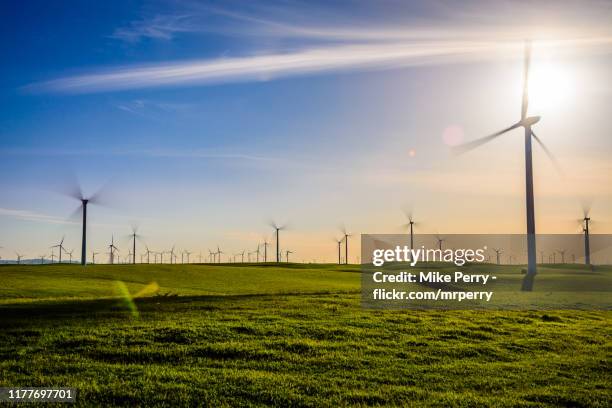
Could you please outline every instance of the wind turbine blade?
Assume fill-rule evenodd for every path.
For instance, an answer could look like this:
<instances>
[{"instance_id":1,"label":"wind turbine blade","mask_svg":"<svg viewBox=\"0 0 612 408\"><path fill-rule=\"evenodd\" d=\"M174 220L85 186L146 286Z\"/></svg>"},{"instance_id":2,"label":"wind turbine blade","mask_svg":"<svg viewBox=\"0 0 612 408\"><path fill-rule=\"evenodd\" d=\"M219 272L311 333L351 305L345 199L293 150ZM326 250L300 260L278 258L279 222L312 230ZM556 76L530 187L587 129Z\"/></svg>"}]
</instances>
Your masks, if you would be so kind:
<instances>
[{"instance_id":1,"label":"wind turbine blade","mask_svg":"<svg viewBox=\"0 0 612 408\"><path fill-rule=\"evenodd\" d=\"M82 190L80 186L80 183L77 176L73 171L69 171L65 178L64 177L65 182L62 186L58 186L57 193L79 200L82 200L83 196Z\"/></svg>"},{"instance_id":2,"label":"wind turbine blade","mask_svg":"<svg viewBox=\"0 0 612 408\"><path fill-rule=\"evenodd\" d=\"M583 213L585 218L588 217L591 209L592 204L591 200L584 200L582 203L582 207ZM580 220L581 223L584 220Z\"/></svg>"},{"instance_id":3,"label":"wind turbine blade","mask_svg":"<svg viewBox=\"0 0 612 408\"><path fill-rule=\"evenodd\" d=\"M531 52L531 42L527 41L525 45L524 64L524 74L522 102L521 116L521 120L524 120L526 118L528 109L528 81L530 64Z\"/></svg>"},{"instance_id":4,"label":"wind turbine blade","mask_svg":"<svg viewBox=\"0 0 612 408\"><path fill-rule=\"evenodd\" d=\"M65 220L71 223L77 223L81 222L82 218L82 205L79 205Z\"/></svg>"},{"instance_id":5,"label":"wind turbine blade","mask_svg":"<svg viewBox=\"0 0 612 408\"><path fill-rule=\"evenodd\" d=\"M413 215L413 211L411 207L404 207L403 209L402 207L402 212L403 212L407 220L412 221Z\"/></svg>"},{"instance_id":6,"label":"wind turbine blade","mask_svg":"<svg viewBox=\"0 0 612 408\"><path fill-rule=\"evenodd\" d=\"M88 202L97 205L108 207L110 206L110 191L109 191L113 184L111 179L109 179L94 193L88 198Z\"/></svg>"},{"instance_id":7,"label":"wind turbine blade","mask_svg":"<svg viewBox=\"0 0 612 408\"><path fill-rule=\"evenodd\" d=\"M522 125L520 123L516 123L509 127L497 132L479 139L474 140L463 144L452 147L452 151L454 155L458 155L466 153L502 135L507 132L508 132Z\"/></svg>"},{"instance_id":8,"label":"wind turbine blade","mask_svg":"<svg viewBox=\"0 0 612 408\"><path fill-rule=\"evenodd\" d=\"M558 173L564 176L564 172L555 156L552 153L545 145L541 140L541 139L537 137L535 133L532 130L531 134L536 141L541 147L544 151L553 164Z\"/></svg>"}]
</instances>

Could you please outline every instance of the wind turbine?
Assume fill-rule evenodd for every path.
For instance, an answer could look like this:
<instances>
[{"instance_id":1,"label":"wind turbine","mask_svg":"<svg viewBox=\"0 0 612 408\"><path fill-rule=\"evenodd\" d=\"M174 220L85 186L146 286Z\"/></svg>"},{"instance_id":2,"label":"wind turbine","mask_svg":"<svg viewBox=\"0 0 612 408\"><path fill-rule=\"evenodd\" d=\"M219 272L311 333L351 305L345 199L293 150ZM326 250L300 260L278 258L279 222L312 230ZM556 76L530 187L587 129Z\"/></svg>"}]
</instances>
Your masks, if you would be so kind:
<instances>
[{"instance_id":1,"label":"wind turbine","mask_svg":"<svg viewBox=\"0 0 612 408\"><path fill-rule=\"evenodd\" d=\"M146 253L147 263L148 265L150 262L150 255L151 251L149 249L147 245L145 245L146 250L145 255Z\"/></svg>"},{"instance_id":2,"label":"wind turbine","mask_svg":"<svg viewBox=\"0 0 612 408\"><path fill-rule=\"evenodd\" d=\"M284 251L286 252L286 262L289 263L289 254L292 254L293 252L289 250Z\"/></svg>"},{"instance_id":3,"label":"wind turbine","mask_svg":"<svg viewBox=\"0 0 612 408\"><path fill-rule=\"evenodd\" d=\"M352 234L348 233L344 225L343 225L341 229L342 235L343 233L343 237L345 244L345 264L348 264L348 239L351 235Z\"/></svg>"},{"instance_id":4,"label":"wind turbine","mask_svg":"<svg viewBox=\"0 0 612 408\"><path fill-rule=\"evenodd\" d=\"M186 250L183 252L187 257L187 264L191 263L190 262L190 256L191 252Z\"/></svg>"},{"instance_id":5,"label":"wind turbine","mask_svg":"<svg viewBox=\"0 0 612 408\"><path fill-rule=\"evenodd\" d=\"M583 228L584 237L585 259L585 265L591 265L590 258L590 247L589 224L591 220L589 216L590 209L584 207L584 216L582 220L583 224L582 228Z\"/></svg>"},{"instance_id":6,"label":"wind turbine","mask_svg":"<svg viewBox=\"0 0 612 408\"><path fill-rule=\"evenodd\" d=\"M412 211L408 211L404 210L404 213L408 221L408 223L404 224L403 227L409 229L410 235L410 250L414 249L414 232L413 228L415 224L413 217Z\"/></svg>"},{"instance_id":7,"label":"wind turbine","mask_svg":"<svg viewBox=\"0 0 612 408\"><path fill-rule=\"evenodd\" d=\"M213 252L209 249L208 248L209 256L210 263L214 263L215 257L215 253Z\"/></svg>"},{"instance_id":8,"label":"wind turbine","mask_svg":"<svg viewBox=\"0 0 612 408\"><path fill-rule=\"evenodd\" d=\"M20 254L16 252L15 253L17 257L17 264L19 265L24 255Z\"/></svg>"},{"instance_id":9,"label":"wind turbine","mask_svg":"<svg viewBox=\"0 0 612 408\"><path fill-rule=\"evenodd\" d=\"M343 241L344 237L339 239L335 238L334 237L334 242L338 243L337 244L338 254L338 263L340 266L341 262L341 245Z\"/></svg>"},{"instance_id":10,"label":"wind turbine","mask_svg":"<svg viewBox=\"0 0 612 408\"><path fill-rule=\"evenodd\" d=\"M81 265L86 265L86 246L87 236L87 210L88 204L100 204L100 197L102 190L102 188L88 198L85 197L78 183L75 183L75 186L67 194L68 196L80 201L81 202L82 216L82 238L81 261Z\"/></svg>"},{"instance_id":11,"label":"wind turbine","mask_svg":"<svg viewBox=\"0 0 612 408\"><path fill-rule=\"evenodd\" d=\"M173 245L172 249L168 252L170 255L170 264L173 264L174 259L177 258L174 253L175 247L175 245Z\"/></svg>"},{"instance_id":12,"label":"wind turbine","mask_svg":"<svg viewBox=\"0 0 612 408\"><path fill-rule=\"evenodd\" d=\"M276 239L276 261L277 263L281 261L281 256L279 238L279 231L285 229L285 226L281 226L276 223L276 222L272 221L271 223L270 221L270 226L275 229Z\"/></svg>"},{"instance_id":13,"label":"wind turbine","mask_svg":"<svg viewBox=\"0 0 612 408\"><path fill-rule=\"evenodd\" d=\"M260 244L257 244L257 247L255 251L253 252L256 253L256 262L259 263L260 251Z\"/></svg>"},{"instance_id":14,"label":"wind turbine","mask_svg":"<svg viewBox=\"0 0 612 408\"><path fill-rule=\"evenodd\" d=\"M41 265L44 264L45 259L45 255L41 255L39 256Z\"/></svg>"},{"instance_id":15,"label":"wind turbine","mask_svg":"<svg viewBox=\"0 0 612 408\"><path fill-rule=\"evenodd\" d=\"M67 254L68 252L69 258L69 263L72 264L72 255L74 251L74 249L70 250L72 251L66 251Z\"/></svg>"},{"instance_id":16,"label":"wind turbine","mask_svg":"<svg viewBox=\"0 0 612 408\"><path fill-rule=\"evenodd\" d=\"M502 253L502 249L500 248L493 248L493 249L496 254L496 259L498 266L500 263L500 254Z\"/></svg>"},{"instance_id":17,"label":"wind turbine","mask_svg":"<svg viewBox=\"0 0 612 408\"><path fill-rule=\"evenodd\" d=\"M528 266L526 275L522 285L522 290L527 291L532 291L534 279L537 272L536 259L536 246L533 179L532 148L532 137L539 144L558 170L557 161L548 149L532 130L532 126L541 120L541 116L528 116L528 83L531 53L531 44L528 40L525 45L524 62L523 91L522 99L521 116L520 120L514 124L500 131L493 134L458 146L454 148L456 153L464 153L480 146L514 129L521 127L524 129L525 159L526 199L526 214L527 232Z\"/></svg>"},{"instance_id":18,"label":"wind turbine","mask_svg":"<svg viewBox=\"0 0 612 408\"><path fill-rule=\"evenodd\" d=\"M221 254L225 253L221 251L219 247L220 246L218 246L216 254L217 254L218 258L217 260L219 264L220 262L221 264Z\"/></svg>"},{"instance_id":19,"label":"wind turbine","mask_svg":"<svg viewBox=\"0 0 612 408\"><path fill-rule=\"evenodd\" d=\"M564 264L565 262L565 255L566 251L564 248L563 250L559 250L556 252L559 252L561 256L561 263Z\"/></svg>"},{"instance_id":20,"label":"wind turbine","mask_svg":"<svg viewBox=\"0 0 612 408\"><path fill-rule=\"evenodd\" d=\"M438 235L436 235L436 239L438 244L439 250L442 250L442 244L445 240L445 239Z\"/></svg>"},{"instance_id":21,"label":"wind turbine","mask_svg":"<svg viewBox=\"0 0 612 408\"><path fill-rule=\"evenodd\" d=\"M136 242L137 238L141 238L142 236L138 234L137 233L138 227L136 226L132 226L132 234L130 234L130 238L132 239L132 252L131 250L132 258L132 264L136 264Z\"/></svg>"},{"instance_id":22,"label":"wind turbine","mask_svg":"<svg viewBox=\"0 0 612 408\"><path fill-rule=\"evenodd\" d=\"M240 253L238 254L241 255L241 263L244 263L244 258L245 250L244 250Z\"/></svg>"},{"instance_id":23,"label":"wind turbine","mask_svg":"<svg viewBox=\"0 0 612 408\"><path fill-rule=\"evenodd\" d=\"M59 244L50 247L52 250L53 252L53 248L59 248L59 254L58 263L61 263L62 259L62 250L66 251L65 250L64 246L63 248L63 244L65 237L64 235L61 240Z\"/></svg>"},{"instance_id":24,"label":"wind turbine","mask_svg":"<svg viewBox=\"0 0 612 408\"><path fill-rule=\"evenodd\" d=\"M267 241L267 237L266 239L265 237L263 245L264 247L264 262L267 262L267 248L269 244Z\"/></svg>"},{"instance_id":25,"label":"wind turbine","mask_svg":"<svg viewBox=\"0 0 612 408\"><path fill-rule=\"evenodd\" d=\"M110 264L113 264L114 262L114 251L120 252L119 251L119 250L114 244L114 236L112 236L111 241L111 242L109 245Z\"/></svg>"}]
</instances>

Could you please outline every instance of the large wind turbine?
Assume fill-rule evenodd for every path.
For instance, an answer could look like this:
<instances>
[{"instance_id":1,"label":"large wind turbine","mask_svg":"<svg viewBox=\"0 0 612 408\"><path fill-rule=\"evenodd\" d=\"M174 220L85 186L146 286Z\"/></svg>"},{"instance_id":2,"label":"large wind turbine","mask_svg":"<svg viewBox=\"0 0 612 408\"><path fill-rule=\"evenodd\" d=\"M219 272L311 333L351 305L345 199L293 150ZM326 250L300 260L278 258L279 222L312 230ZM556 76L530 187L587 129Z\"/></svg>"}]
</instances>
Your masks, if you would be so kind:
<instances>
[{"instance_id":1,"label":"large wind turbine","mask_svg":"<svg viewBox=\"0 0 612 408\"><path fill-rule=\"evenodd\" d=\"M81 261L81 265L86 265L86 258L87 224L87 212L88 204L100 204L100 199L101 189L99 190L88 198L85 197L78 183L76 183L72 190L67 193L67 195L81 202L82 214L82 238Z\"/></svg>"},{"instance_id":2,"label":"large wind turbine","mask_svg":"<svg viewBox=\"0 0 612 408\"><path fill-rule=\"evenodd\" d=\"M272 221L270 224L271 227L275 229L276 241L276 263L281 262L281 257L279 241L279 231L284 229L286 227L284 226L279 226L276 222Z\"/></svg>"},{"instance_id":3,"label":"large wind turbine","mask_svg":"<svg viewBox=\"0 0 612 408\"><path fill-rule=\"evenodd\" d=\"M532 137L540 145L555 165L556 161L548 149L532 130L532 126L539 122L541 116L528 116L528 85L531 51L531 44L528 40L525 45L524 62L523 93L522 98L521 117L519 121L512 125L500 131L487 136L455 147L454 149L456 153L464 153L480 146L514 129L521 127L524 129L525 159L526 199L526 210L527 232L528 266L526 275L522 285L522 290L530 292L533 288L533 284L536 273L536 245L535 226L534 203L533 180L532 149Z\"/></svg>"}]
</instances>

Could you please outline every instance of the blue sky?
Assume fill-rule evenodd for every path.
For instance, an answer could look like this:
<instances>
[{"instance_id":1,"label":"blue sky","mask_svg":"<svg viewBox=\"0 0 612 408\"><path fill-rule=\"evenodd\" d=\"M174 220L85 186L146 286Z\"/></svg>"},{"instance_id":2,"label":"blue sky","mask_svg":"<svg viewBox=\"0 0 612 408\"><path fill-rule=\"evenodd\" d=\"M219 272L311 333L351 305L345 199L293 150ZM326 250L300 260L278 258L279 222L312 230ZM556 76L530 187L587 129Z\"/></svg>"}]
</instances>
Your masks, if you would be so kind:
<instances>
[{"instance_id":1,"label":"blue sky","mask_svg":"<svg viewBox=\"0 0 612 408\"><path fill-rule=\"evenodd\" d=\"M71 247L79 247L78 227L66 220L79 204L59 194L75 173L89 195L102 185L111 205L91 208L91 248L101 249L114 233L125 247L131 224L138 224L153 250L169 249L173 244L199 253L218 244L232 252L253 248L272 232L265 222L271 218L290 223L283 246L295 252L295 259L334 260L334 238L341 222L354 232L395 232L402 219L401 206L412 206L424 232L523 232L522 147L517 134L508 135L467 157L451 158L447 143L479 137L515 122L519 111L523 38L534 38L534 72L533 113L544 116L537 130L567 171L561 178L540 151L535 153L538 229L544 232L575 232L582 201L591 201L601 232L609 232L612 181L609 107L612 103L610 5L602 2L462 2L345 1L341 2L191 2L187 1L47 2L3 2L1 6L0 133L0 256L11 257L16 250L31 256L40 255L64 234Z\"/></svg>"}]
</instances>

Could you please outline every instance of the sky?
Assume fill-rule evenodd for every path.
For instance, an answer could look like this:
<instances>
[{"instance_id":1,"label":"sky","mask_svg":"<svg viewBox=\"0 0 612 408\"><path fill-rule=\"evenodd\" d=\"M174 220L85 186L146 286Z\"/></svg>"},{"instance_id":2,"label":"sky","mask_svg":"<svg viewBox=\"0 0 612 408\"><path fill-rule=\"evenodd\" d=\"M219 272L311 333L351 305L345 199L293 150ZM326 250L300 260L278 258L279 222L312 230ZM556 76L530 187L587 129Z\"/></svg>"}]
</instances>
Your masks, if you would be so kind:
<instances>
[{"instance_id":1,"label":"sky","mask_svg":"<svg viewBox=\"0 0 612 408\"><path fill-rule=\"evenodd\" d=\"M78 183L87 197L100 190L100 204L89 206L89 258L95 250L103 260L112 236L125 257L134 225L142 236L140 254L145 244L153 251L185 249L204 256L218 245L227 254L252 251L265 239L272 241L271 221L288 226L281 233L281 245L297 261L334 261L342 224L351 232L349 261L359 260L359 233L398 233L406 220L402 209L411 211L422 233L521 233L525 231L523 134L517 129L463 156L453 156L451 146L506 128L520 119L524 39L533 40L529 114L543 117L533 129L559 162L559 172L539 146L534 146L536 232L578 234L584 205L591 208L594 233L612 233L612 117L608 114L612 101L612 3L601 1L422 1L382 1L214 1L0 2L0 50L0 257L15 258L15 251L32 258L50 254L50 247L66 236L65 247L80 252L79 202L65 195Z\"/></svg>"}]
</instances>

